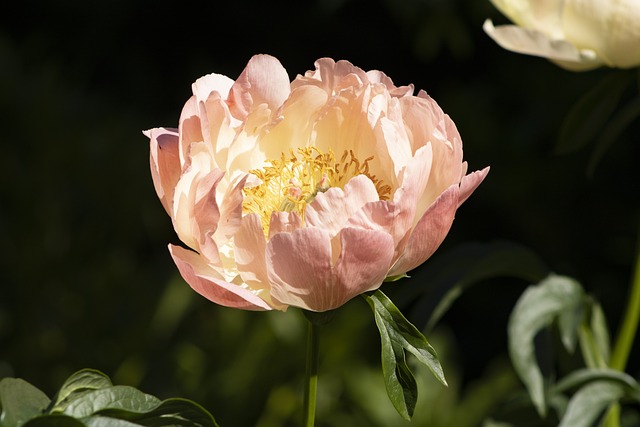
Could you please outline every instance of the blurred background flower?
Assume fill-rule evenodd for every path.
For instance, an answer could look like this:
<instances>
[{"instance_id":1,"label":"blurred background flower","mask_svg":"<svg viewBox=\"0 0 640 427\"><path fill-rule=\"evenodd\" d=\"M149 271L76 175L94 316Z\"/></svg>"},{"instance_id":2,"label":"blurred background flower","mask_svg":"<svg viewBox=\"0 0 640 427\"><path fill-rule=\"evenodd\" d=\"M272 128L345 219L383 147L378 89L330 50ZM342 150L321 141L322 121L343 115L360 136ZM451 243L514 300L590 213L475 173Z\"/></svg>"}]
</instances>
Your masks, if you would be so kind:
<instances>
[{"instance_id":1,"label":"blurred background flower","mask_svg":"<svg viewBox=\"0 0 640 427\"><path fill-rule=\"evenodd\" d=\"M515 24L495 27L490 19L485 21L484 28L488 35L504 48L519 53L544 57L567 69L577 71L589 70L602 66L621 68L630 68L640 65L640 2L633 0L610 1L606 0L490 0L494 5Z\"/></svg>"}]
</instances>

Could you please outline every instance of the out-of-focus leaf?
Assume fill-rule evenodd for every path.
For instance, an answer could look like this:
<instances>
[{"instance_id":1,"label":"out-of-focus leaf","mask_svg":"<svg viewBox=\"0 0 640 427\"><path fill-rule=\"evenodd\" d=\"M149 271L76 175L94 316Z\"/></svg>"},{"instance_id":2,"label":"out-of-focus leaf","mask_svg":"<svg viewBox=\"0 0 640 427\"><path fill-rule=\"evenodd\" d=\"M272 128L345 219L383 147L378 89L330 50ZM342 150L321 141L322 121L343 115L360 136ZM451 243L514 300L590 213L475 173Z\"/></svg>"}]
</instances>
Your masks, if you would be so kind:
<instances>
[{"instance_id":1,"label":"out-of-focus leaf","mask_svg":"<svg viewBox=\"0 0 640 427\"><path fill-rule=\"evenodd\" d=\"M80 398L69 403L64 410L64 414L78 418L88 417L102 411L109 410L122 410L142 413L151 411L157 408L160 404L160 400L153 396L144 393L132 387L126 386L114 386L108 388L91 391L85 394Z\"/></svg>"},{"instance_id":2,"label":"out-of-focus leaf","mask_svg":"<svg viewBox=\"0 0 640 427\"><path fill-rule=\"evenodd\" d=\"M616 402L625 395L625 385L615 382L603 381L599 381L587 385L581 388L571 399L559 427L589 427L593 425L596 420L609 405Z\"/></svg>"},{"instance_id":3,"label":"out-of-focus leaf","mask_svg":"<svg viewBox=\"0 0 640 427\"><path fill-rule=\"evenodd\" d=\"M543 377L535 357L534 338L538 332L564 313L579 313L578 309L584 302L584 294L580 285L574 280L566 277L551 275L537 285L531 286L525 291L516 304L510 318L508 327L509 345L509 351L512 362L516 371L524 383L538 412L544 416L547 410L546 400ZM563 331L563 335L576 334L578 331L571 331L567 329ZM564 343L574 340L567 336L562 338ZM577 324L573 321L564 321L568 324Z\"/></svg>"},{"instance_id":4,"label":"out-of-focus leaf","mask_svg":"<svg viewBox=\"0 0 640 427\"><path fill-rule=\"evenodd\" d=\"M85 424L88 427L140 427L140 424L138 424L124 420L101 416L94 416L86 419Z\"/></svg>"},{"instance_id":5,"label":"out-of-focus leaf","mask_svg":"<svg viewBox=\"0 0 640 427\"><path fill-rule=\"evenodd\" d=\"M14 378L6 378L0 381L0 407L2 411L0 415L0 427L18 427L22 425L30 419L42 414L51 400L40 390L22 379Z\"/></svg>"},{"instance_id":6,"label":"out-of-focus leaf","mask_svg":"<svg viewBox=\"0 0 640 427\"><path fill-rule=\"evenodd\" d=\"M412 417L417 397L417 386L414 378L406 362L406 351L412 353L420 362L428 367L434 375L442 384L446 385L443 371L435 351L420 331L408 321L386 295L378 290L373 295L363 295L374 312L375 321L381 335L382 357L382 369L388 396L396 409L401 416L408 420Z\"/></svg>"},{"instance_id":7,"label":"out-of-focus leaf","mask_svg":"<svg viewBox=\"0 0 640 427\"><path fill-rule=\"evenodd\" d=\"M604 361L608 363L610 359L611 347L610 339L605 315L598 301L592 300L591 307L591 314L590 323L591 329L595 343Z\"/></svg>"},{"instance_id":8,"label":"out-of-focus leaf","mask_svg":"<svg viewBox=\"0 0 640 427\"><path fill-rule=\"evenodd\" d=\"M580 149L592 140L595 136L601 132L605 124L614 112L624 91L632 81L633 75L627 71L617 71L609 74L597 85L588 92L571 108L562 125L555 150L559 154L566 154Z\"/></svg>"},{"instance_id":9,"label":"out-of-focus leaf","mask_svg":"<svg viewBox=\"0 0 640 427\"><path fill-rule=\"evenodd\" d=\"M587 171L589 175L593 174L598 164L606 152L632 122L640 118L640 97L637 97L626 105L620 110L615 115L602 131L595 144L594 149L590 157Z\"/></svg>"},{"instance_id":10,"label":"out-of-focus leaf","mask_svg":"<svg viewBox=\"0 0 640 427\"><path fill-rule=\"evenodd\" d=\"M43 415L32 419L23 425L23 427L87 427L87 424L75 418L58 414L53 415Z\"/></svg>"},{"instance_id":11,"label":"out-of-focus leaf","mask_svg":"<svg viewBox=\"0 0 640 427\"><path fill-rule=\"evenodd\" d=\"M63 412L68 405L75 400L80 399L86 394L96 390L112 387L113 385L110 379L104 374L98 371L90 369L85 369L72 374L61 387L54 399L53 405L49 411L50 413Z\"/></svg>"},{"instance_id":12,"label":"out-of-focus leaf","mask_svg":"<svg viewBox=\"0 0 640 427\"><path fill-rule=\"evenodd\" d=\"M426 324L426 330L430 331L462 293L470 286L482 280L494 277L514 277L532 283L538 282L548 275L549 271L547 266L534 252L522 245L516 243L504 241L495 241L487 243L469 243L460 245L448 251L429 260L429 264L420 272L420 279L428 287L421 289L416 286L406 287L405 292L423 292L422 296L413 306L410 318L419 324Z\"/></svg>"},{"instance_id":13,"label":"out-of-focus leaf","mask_svg":"<svg viewBox=\"0 0 640 427\"><path fill-rule=\"evenodd\" d=\"M636 380L628 374L612 369L580 369L569 374L551 388L550 393L561 393L573 388L577 388L589 383L596 381L603 381L616 382L630 388L637 388L638 384Z\"/></svg>"}]
</instances>

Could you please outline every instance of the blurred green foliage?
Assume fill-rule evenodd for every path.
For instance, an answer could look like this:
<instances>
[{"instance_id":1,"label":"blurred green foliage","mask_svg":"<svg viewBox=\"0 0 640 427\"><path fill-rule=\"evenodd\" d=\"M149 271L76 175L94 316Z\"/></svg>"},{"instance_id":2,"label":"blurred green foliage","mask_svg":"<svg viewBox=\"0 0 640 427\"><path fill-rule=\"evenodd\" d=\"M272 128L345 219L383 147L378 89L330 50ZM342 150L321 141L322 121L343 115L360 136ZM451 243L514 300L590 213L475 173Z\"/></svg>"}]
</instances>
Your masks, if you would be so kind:
<instances>
[{"instance_id":1,"label":"blurred green foliage","mask_svg":"<svg viewBox=\"0 0 640 427\"><path fill-rule=\"evenodd\" d=\"M51 395L71 373L88 366L108 373L116 383L139 387L163 398L181 395L205 406L222 426L283 426L299 424L304 363L304 319L295 309L285 313L250 313L218 307L191 292L178 275L165 246L178 241L153 189L148 164L148 142L140 131L157 126L175 126L193 80L212 71L236 77L253 53L268 53L278 57L293 78L323 56L349 60L362 68L384 70L395 82L426 90L456 122L464 141L465 155L471 170L492 166L487 180L464 205L440 253L470 241L510 240L531 248L557 273L575 277L599 300L614 332L626 298L637 233L639 205L636 165L640 152L638 121L627 127L603 156L591 177L586 172L591 146L563 155L553 154L559 132L571 107L610 73L609 69L574 75L543 60L500 50L480 29L484 18L503 19L487 0L316 0L291 6L269 2L100 2L35 2L18 4L0 17L0 249L0 376L19 376ZM498 404L522 389L506 357L506 321L515 301L528 283L521 279L487 279L465 290L427 337L440 355L449 387L443 388L417 365L420 396L413 425L473 426L498 409ZM385 395L380 369L379 338L370 309L358 298L339 310L334 320L322 328L318 414L318 426L374 426L403 425ZM390 297L412 287L429 291L429 261L408 278L382 287ZM638 378L640 349L636 344L628 371ZM413 301L403 299L402 311L409 314ZM636 86L621 95L625 100L637 94ZM409 320L429 318L419 312Z\"/></svg>"}]
</instances>

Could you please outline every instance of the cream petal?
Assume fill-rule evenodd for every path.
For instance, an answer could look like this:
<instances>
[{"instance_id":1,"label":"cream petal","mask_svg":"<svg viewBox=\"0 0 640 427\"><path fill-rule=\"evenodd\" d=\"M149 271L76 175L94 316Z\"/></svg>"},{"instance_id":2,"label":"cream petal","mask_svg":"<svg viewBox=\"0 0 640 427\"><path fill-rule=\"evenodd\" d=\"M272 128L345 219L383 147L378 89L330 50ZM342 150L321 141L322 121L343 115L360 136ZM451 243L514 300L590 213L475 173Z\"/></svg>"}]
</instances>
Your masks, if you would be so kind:
<instances>
[{"instance_id":1,"label":"cream petal","mask_svg":"<svg viewBox=\"0 0 640 427\"><path fill-rule=\"evenodd\" d=\"M172 257L185 281L190 285L193 290L213 302L223 306L248 310L270 310L274 309L249 289L222 280L217 272L212 268L196 253L174 245L169 245L169 249Z\"/></svg>"},{"instance_id":2,"label":"cream petal","mask_svg":"<svg viewBox=\"0 0 640 427\"><path fill-rule=\"evenodd\" d=\"M421 264L429 258L440 245L446 236L453 222L458 204L459 192L459 186L454 184L437 198L420 219L413 230L410 236L402 254L390 270L389 276L395 276L403 274L413 269Z\"/></svg>"},{"instance_id":3,"label":"cream petal","mask_svg":"<svg viewBox=\"0 0 640 427\"><path fill-rule=\"evenodd\" d=\"M189 162L188 155L192 142L200 142L204 141L201 122L199 115L199 108L195 96L192 96L183 107L179 121L179 130L180 158L183 168L187 166Z\"/></svg>"},{"instance_id":4,"label":"cream petal","mask_svg":"<svg viewBox=\"0 0 640 427\"><path fill-rule=\"evenodd\" d=\"M257 289L270 290L265 254L267 244L264 234L260 218L257 214L249 214L244 217L239 228L234 237L234 256L238 270L244 282L248 284L252 289Z\"/></svg>"},{"instance_id":5,"label":"cream petal","mask_svg":"<svg viewBox=\"0 0 640 427\"><path fill-rule=\"evenodd\" d=\"M303 228L290 233L277 233L269 240L266 251L267 257L268 276L271 283L271 297L283 304L316 310L323 307L329 303L325 299L333 285L332 280L332 258L330 237L326 231L314 228Z\"/></svg>"},{"instance_id":6,"label":"cream petal","mask_svg":"<svg viewBox=\"0 0 640 427\"><path fill-rule=\"evenodd\" d=\"M369 178L364 175L360 175L351 179L345 186L344 190L337 187L330 188L325 193L318 193L313 201L306 207L305 214L305 222L307 226L321 228L328 232L331 237L335 236L343 228L347 221L352 215L363 207L367 202L377 201L379 197L374 184Z\"/></svg>"},{"instance_id":7,"label":"cream petal","mask_svg":"<svg viewBox=\"0 0 640 427\"><path fill-rule=\"evenodd\" d=\"M212 73L197 79L192 85L192 91L198 102L204 102L209 98L211 94L216 93L223 99L227 98L230 90L235 81L226 76L214 73Z\"/></svg>"},{"instance_id":8,"label":"cream petal","mask_svg":"<svg viewBox=\"0 0 640 427\"><path fill-rule=\"evenodd\" d=\"M150 161L152 177L156 192L165 210L171 215L171 207L173 203L173 193L181 172L181 166L179 156L179 141L177 129L159 128L155 128L143 132L146 136L150 138Z\"/></svg>"},{"instance_id":9,"label":"cream petal","mask_svg":"<svg viewBox=\"0 0 640 427\"><path fill-rule=\"evenodd\" d=\"M216 240L228 240L234 235L240 226L242 219L242 204L244 200L243 189L247 180L250 175L246 174L226 190L220 206L220 219L218 229L215 236Z\"/></svg>"},{"instance_id":10,"label":"cream petal","mask_svg":"<svg viewBox=\"0 0 640 427\"><path fill-rule=\"evenodd\" d=\"M484 31L499 45L505 49L518 53L543 57L566 65L566 67L576 70L587 70L596 68L602 65L602 61L592 49L579 49L571 43L565 40L555 39L551 39L545 34L540 31L532 29L526 29L513 25L506 25L495 27L490 20L486 20L483 26Z\"/></svg>"},{"instance_id":11,"label":"cream petal","mask_svg":"<svg viewBox=\"0 0 640 427\"><path fill-rule=\"evenodd\" d=\"M243 119L257 106L266 103L269 109L276 110L288 98L290 91L289 77L285 69L277 59L268 55L255 55L249 61L247 65L232 87L227 101L234 116Z\"/></svg>"}]
</instances>

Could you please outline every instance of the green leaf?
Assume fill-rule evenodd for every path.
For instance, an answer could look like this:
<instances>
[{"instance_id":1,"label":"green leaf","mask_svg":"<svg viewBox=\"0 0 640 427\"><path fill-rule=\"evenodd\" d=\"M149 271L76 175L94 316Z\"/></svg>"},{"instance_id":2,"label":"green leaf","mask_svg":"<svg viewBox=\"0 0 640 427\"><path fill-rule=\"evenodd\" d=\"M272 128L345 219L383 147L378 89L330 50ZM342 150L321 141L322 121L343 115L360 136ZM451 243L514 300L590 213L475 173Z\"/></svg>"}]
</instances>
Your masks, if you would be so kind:
<instances>
[{"instance_id":1,"label":"green leaf","mask_svg":"<svg viewBox=\"0 0 640 427\"><path fill-rule=\"evenodd\" d=\"M636 380L628 374L612 369L580 369L569 374L551 388L550 393L562 393L568 390L581 387L589 383L606 381L618 383L629 388L637 388L638 384Z\"/></svg>"},{"instance_id":2,"label":"green leaf","mask_svg":"<svg viewBox=\"0 0 640 427\"><path fill-rule=\"evenodd\" d=\"M598 381L582 387L572 398L562 419L559 427L590 427L610 404L615 403L625 395L625 385L616 382Z\"/></svg>"},{"instance_id":3,"label":"green leaf","mask_svg":"<svg viewBox=\"0 0 640 427\"><path fill-rule=\"evenodd\" d=\"M166 427L170 426L191 427L218 427L212 415L199 405L189 400L176 398L163 400L154 410L142 414L119 410L101 411L101 415L107 415L113 418L130 421L136 425L150 427Z\"/></svg>"},{"instance_id":4,"label":"green leaf","mask_svg":"<svg viewBox=\"0 0 640 427\"><path fill-rule=\"evenodd\" d=\"M13 378L6 378L0 381L0 407L3 411L0 415L0 427L18 427L30 419L42 414L51 400L44 393L34 386L21 379Z\"/></svg>"},{"instance_id":5,"label":"green leaf","mask_svg":"<svg viewBox=\"0 0 640 427\"><path fill-rule=\"evenodd\" d=\"M609 74L597 85L583 96L570 110L562 125L555 150L559 154L564 154L576 151L586 145L600 132L615 110L625 89L631 84L633 77L632 73L625 71L617 71Z\"/></svg>"},{"instance_id":6,"label":"green leaf","mask_svg":"<svg viewBox=\"0 0 640 427\"><path fill-rule=\"evenodd\" d=\"M126 386L115 386L107 388L94 390L84 394L79 398L69 403L64 410L64 414L78 418L84 418L106 410L122 410L142 413L152 411L158 407L161 403L159 399L153 396L144 393L132 387Z\"/></svg>"},{"instance_id":7,"label":"green leaf","mask_svg":"<svg viewBox=\"0 0 640 427\"><path fill-rule=\"evenodd\" d=\"M25 427L87 427L87 425L80 420L64 415L57 414L53 415L47 414L49 415L43 415L32 419L22 426Z\"/></svg>"},{"instance_id":8,"label":"green leaf","mask_svg":"<svg viewBox=\"0 0 640 427\"><path fill-rule=\"evenodd\" d=\"M374 313L375 320L381 336L382 358L382 367L387 393L392 403L400 415L408 420L412 417L417 397L417 385L406 360L406 352L413 354L420 362L428 367L434 375L442 384L446 385L444 374L436 353L419 330L407 320L392 302L379 290L373 294L364 296Z\"/></svg>"},{"instance_id":9,"label":"green leaf","mask_svg":"<svg viewBox=\"0 0 640 427\"><path fill-rule=\"evenodd\" d=\"M527 288L516 304L510 318L508 327L509 345L509 351L512 362L516 371L524 383L538 412L543 416L546 414L546 403L543 378L535 356L534 339L538 332L550 324L555 318L562 317L564 326L562 332L565 345L575 341L570 335L575 335L577 331L569 329L569 325L580 324L570 318L580 314L580 308L584 301L584 294L580 285L572 279L566 277L551 275L539 284Z\"/></svg>"},{"instance_id":10,"label":"green leaf","mask_svg":"<svg viewBox=\"0 0 640 427\"><path fill-rule=\"evenodd\" d=\"M74 401L80 399L85 395L95 390L108 388L113 386L111 380L104 374L96 370L88 369L84 369L73 374L66 380L56 395L49 413L62 413L69 404Z\"/></svg>"}]
</instances>

